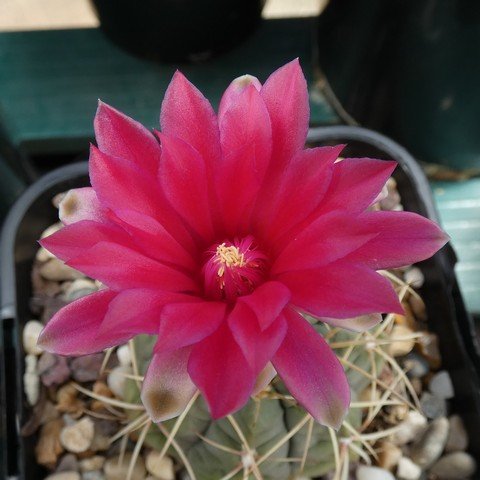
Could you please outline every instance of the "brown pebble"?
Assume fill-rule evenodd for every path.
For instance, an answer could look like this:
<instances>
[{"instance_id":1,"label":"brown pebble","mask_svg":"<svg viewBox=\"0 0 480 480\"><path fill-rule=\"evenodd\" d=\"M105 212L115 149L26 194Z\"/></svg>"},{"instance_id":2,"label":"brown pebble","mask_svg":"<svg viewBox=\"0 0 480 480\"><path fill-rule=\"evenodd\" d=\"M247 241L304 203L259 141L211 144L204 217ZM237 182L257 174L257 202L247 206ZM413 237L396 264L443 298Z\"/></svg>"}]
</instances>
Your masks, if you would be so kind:
<instances>
[{"instance_id":1,"label":"brown pebble","mask_svg":"<svg viewBox=\"0 0 480 480\"><path fill-rule=\"evenodd\" d=\"M71 453L67 453L61 457L58 463L57 467L55 471L57 472L74 471L78 471L79 466L78 463L77 457L73 454Z\"/></svg>"},{"instance_id":2,"label":"brown pebble","mask_svg":"<svg viewBox=\"0 0 480 480\"><path fill-rule=\"evenodd\" d=\"M57 462L59 455L63 453L64 449L60 442L60 433L64 425L63 419L59 418L46 423L41 429L39 438L35 448L35 454L38 464L45 466L49 468L53 468Z\"/></svg>"},{"instance_id":3,"label":"brown pebble","mask_svg":"<svg viewBox=\"0 0 480 480\"><path fill-rule=\"evenodd\" d=\"M70 367L72 372L72 376L76 381L81 382L89 382L97 380L101 366L102 366L104 355L103 353L96 353L92 354L83 356L72 359L70 363Z\"/></svg>"},{"instance_id":4,"label":"brown pebble","mask_svg":"<svg viewBox=\"0 0 480 480\"><path fill-rule=\"evenodd\" d=\"M81 452L79 452L76 454L79 460L83 460L91 458L95 455L95 451L94 451L91 446L88 450Z\"/></svg>"},{"instance_id":5,"label":"brown pebble","mask_svg":"<svg viewBox=\"0 0 480 480\"><path fill-rule=\"evenodd\" d=\"M380 444L378 451L378 465L383 468L392 471L396 466L399 460L402 456L402 450L397 446L390 442L385 441Z\"/></svg>"},{"instance_id":6,"label":"brown pebble","mask_svg":"<svg viewBox=\"0 0 480 480\"><path fill-rule=\"evenodd\" d=\"M105 383L101 381L97 381L93 386L93 392L98 395L109 398L113 398L113 394ZM90 405L90 409L95 412L99 412L106 411L105 404L102 400L93 400Z\"/></svg>"},{"instance_id":7,"label":"brown pebble","mask_svg":"<svg viewBox=\"0 0 480 480\"><path fill-rule=\"evenodd\" d=\"M41 317L41 321L45 324L62 308L67 305L67 304L61 296L54 297L46 297L43 306L43 311Z\"/></svg>"},{"instance_id":8,"label":"brown pebble","mask_svg":"<svg viewBox=\"0 0 480 480\"><path fill-rule=\"evenodd\" d=\"M104 396L109 398L113 398L113 394L105 382L101 381L96 381L93 386L93 389L92 389L95 394Z\"/></svg>"},{"instance_id":9,"label":"brown pebble","mask_svg":"<svg viewBox=\"0 0 480 480\"><path fill-rule=\"evenodd\" d=\"M450 428L446 446L446 452L465 451L467 449L469 440L467 431L465 427L464 423L462 419L459 415L452 415L449 419Z\"/></svg>"},{"instance_id":10,"label":"brown pebble","mask_svg":"<svg viewBox=\"0 0 480 480\"><path fill-rule=\"evenodd\" d=\"M408 327L403 325L395 325L392 330L391 334L391 338L394 338L393 342L389 344L388 350L390 355L395 357L398 356L402 356L408 354L413 348L415 344L415 339L395 340L395 338L400 339L411 336L414 332Z\"/></svg>"},{"instance_id":11,"label":"brown pebble","mask_svg":"<svg viewBox=\"0 0 480 480\"><path fill-rule=\"evenodd\" d=\"M54 407L52 403L47 400L46 392L45 389L41 389L38 401L37 402L32 409L31 415L25 424L22 426L21 433L22 436L29 436L35 433L41 425L47 422L56 418L59 416ZM46 410L51 407L47 407L47 403L52 406L56 413L56 416L50 417L50 414L45 415Z\"/></svg>"},{"instance_id":12,"label":"brown pebble","mask_svg":"<svg viewBox=\"0 0 480 480\"><path fill-rule=\"evenodd\" d=\"M436 369L440 368L441 364L441 360L437 335L429 332L421 332L424 334L419 340L419 348L420 352L429 363L432 368Z\"/></svg>"},{"instance_id":13,"label":"brown pebble","mask_svg":"<svg viewBox=\"0 0 480 480\"><path fill-rule=\"evenodd\" d=\"M388 419L389 423L393 424L397 424L402 421L406 419L409 413L409 407L406 405L395 405L390 408L389 411L387 419Z\"/></svg>"},{"instance_id":14,"label":"brown pebble","mask_svg":"<svg viewBox=\"0 0 480 480\"><path fill-rule=\"evenodd\" d=\"M426 307L424 302L419 296L415 295L410 295L409 299L408 300L410 307L414 315L418 321L426 321L427 319L426 311Z\"/></svg>"},{"instance_id":15,"label":"brown pebble","mask_svg":"<svg viewBox=\"0 0 480 480\"><path fill-rule=\"evenodd\" d=\"M70 376L70 370L66 358L45 351L40 357L38 364L38 372L42 382L45 386L49 387L53 385L58 385L64 383Z\"/></svg>"},{"instance_id":16,"label":"brown pebble","mask_svg":"<svg viewBox=\"0 0 480 480\"><path fill-rule=\"evenodd\" d=\"M96 455L89 458L84 459L80 461L80 470L83 472L98 470L101 470L103 466L105 461L105 457L103 456Z\"/></svg>"},{"instance_id":17,"label":"brown pebble","mask_svg":"<svg viewBox=\"0 0 480 480\"><path fill-rule=\"evenodd\" d=\"M109 437L96 432L93 439L91 447L92 452L102 452L107 451L110 447L111 446Z\"/></svg>"},{"instance_id":18,"label":"brown pebble","mask_svg":"<svg viewBox=\"0 0 480 480\"><path fill-rule=\"evenodd\" d=\"M59 282L46 280L40 273L40 269L39 265L34 265L31 274L31 278L34 295L40 298L43 296L49 297L53 297L58 294L61 290ZM44 303L41 300L40 303Z\"/></svg>"},{"instance_id":19,"label":"brown pebble","mask_svg":"<svg viewBox=\"0 0 480 480\"><path fill-rule=\"evenodd\" d=\"M397 314L395 315L394 320L395 324L404 326L408 328L413 331L418 331L418 323L415 318L410 309L408 303L403 302L402 305L405 311L405 315L401 315Z\"/></svg>"},{"instance_id":20,"label":"brown pebble","mask_svg":"<svg viewBox=\"0 0 480 480\"><path fill-rule=\"evenodd\" d=\"M423 388L422 380L419 378L413 378L411 379L410 379L412 386L414 390L417 395L421 395Z\"/></svg>"},{"instance_id":21,"label":"brown pebble","mask_svg":"<svg viewBox=\"0 0 480 480\"><path fill-rule=\"evenodd\" d=\"M68 383L60 388L57 393L57 407L56 407L59 412L72 414L70 415L74 416L81 415L84 410L85 406L84 402L78 398L78 391L72 383Z\"/></svg>"}]
</instances>

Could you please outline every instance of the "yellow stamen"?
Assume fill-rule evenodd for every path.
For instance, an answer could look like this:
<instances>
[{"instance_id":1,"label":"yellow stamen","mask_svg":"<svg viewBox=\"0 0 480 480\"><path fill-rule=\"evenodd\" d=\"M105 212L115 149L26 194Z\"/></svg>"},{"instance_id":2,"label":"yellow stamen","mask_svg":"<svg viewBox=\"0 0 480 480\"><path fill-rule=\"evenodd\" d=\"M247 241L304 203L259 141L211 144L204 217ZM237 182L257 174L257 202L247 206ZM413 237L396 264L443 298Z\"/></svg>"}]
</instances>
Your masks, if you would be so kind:
<instances>
[{"instance_id":1,"label":"yellow stamen","mask_svg":"<svg viewBox=\"0 0 480 480\"><path fill-rule=\"evenodd\" d=\"M244 254L239 251L238 247L232 245L227 247L225 243L223 243L218 246L216 250L215 263L220 263L221 265L218 270L218 276L221 277L224 275L226 266L229 268L234 267L243 267L246 263L244 258Z\"/></svg>"}]
</instances>

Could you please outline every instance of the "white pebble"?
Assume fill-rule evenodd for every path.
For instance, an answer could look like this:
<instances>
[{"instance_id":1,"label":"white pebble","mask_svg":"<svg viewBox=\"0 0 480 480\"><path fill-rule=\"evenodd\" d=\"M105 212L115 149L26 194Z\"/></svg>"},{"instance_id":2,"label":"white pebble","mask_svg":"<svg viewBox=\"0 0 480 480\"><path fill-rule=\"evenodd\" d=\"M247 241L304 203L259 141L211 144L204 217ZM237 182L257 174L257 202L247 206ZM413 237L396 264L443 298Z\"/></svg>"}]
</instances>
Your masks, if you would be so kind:
<instances>
[{"instance_id":1,"label":"white pebble","mask_svg":"<svg viewBox=\"0 0 480 480\"><path fill-rule=\"evenodd\" d=\"M37 252L36 255L36 260L42 263L43 263L54 257L54 255L48 251L48 250L43 247L40 247Z\"/></svg>"},{"instance_id":2,"label":"white pebble","mask_svg":"<svg viewBox=\"0 0 480 480\"><path fill-rule=\"evenodd\" d=\"M41 239L45 238L51 235L56 232L62 228L63 228L63 224L61 222L57 222L57 223L51 225L41 233Z\"/></svg>"},{"instance_id":3,"label":"white pebble","mask_svg":"<svg viewBox=\"0 0 480 480\"><path fill-rule=\"evenodd\" d=\"M37 373L37 359L36 355L31 354L27 354L25 358L25 373Z\"/></svg>"},{"instance_id":4,"label":"white pebble","mask_svg":"<svg viewBox=\"0 0 480 480\"><path fill-rule=\"evenodd\" d=\"M64 291L65 299L70 302L89 294L95 292L97 289L95 282L86 278L78 278L69 283L66 287Z\"/></svg>"},{"instance_id":5,"label":"white pebble","mask_svg":"<svg viewBox=\"0 0 480 480\"><path fill-rule=\"evenodd\" d=\"M55 281L59 281L74 280L78 278L82 278L85 276L76 270L70 267L60 260L56 258L52 258L40 267L39 271L42 277L48 280Z\"/></svg>"},{"instance_id":6,"label":"white pebble","mask_svg":"<svg viewBox=\"0 0 480 480\"><path fill-rule=\"evenodd\" d=\"M356 480L395 480L395 477L387 470L378 467L359 465L356 471Z\"/></svg>"},{"instance_id":7,"label":"white pebble","mask_svg":"<svg viewBox=\"0 0 480 480\"><path fill-rule=\"evenodd\" d=\"M121 366L128 366L132 364L131 351L129 345L123 345L119 347L118 348L116 352L118 360Z\"/></svg>"},{"instance_id":8,"label":"white pebble","mask_svg":"<svg viewBox=\"0 0 480 480\"><path fill-rule=\"evenodd\" d=\"M448 419L444 417L440 417L431 422L424 434L419 437L412 446L410 453L411 459L423 469L425 470L431 467L438 459L441 455L445 447L448 435L449 425Z\"/></svg>"},{"instance_id":9,"label":"white pebble","mask_svg":"<svg viewBox=\"0 0 480 480\"><path fill-rule=\"evenodd\" d=\"M427 419L422 415L418 412L414 411L410 411L407 415L406 419L400 424L399 428L392 436L391 440L394 444L399 445L404 445L410 442L415 439L424 432L427 426Z\"/></svg>"},{"instance_id":10,"label":"white pebble","mask_svg":"<svg viewBox=\"0 0 480 480\"><path fill-rule=\"evenodd\" d=\"M423 286L425 279L425 278L421 270L417 267L410 267L404 274L404 281L408 284L415 288L419 288Z\"/></svg>"},{"instance_id":11,"label":"white pebble","mask_svg":"<svg viewBox=\"0 0 480 480\"><path fill-rule=\"evenodd\" d=\"M130 366L125 366L121 365L112 369L107 378L107 384L111 391L119 398L124 398L124 394L125 384L127 379L125 374L131 374L132 370Z\"/></svg>"},{"instance_id":12,"label":"white pebble","mask_svg":"<svg viewBox=\"0 0 480 480\"><path fill-rule=\"evenodd\" d=\"M150 451L147 455L145 460L147 471L155 477L164 480L175 480L174 466L173 461L170 457L164 455L160 456L161 452L157 451Z\"/></svg>"},{"instance_id":13,"label":"white pebble","mask_svg":"<svg viewBox=\"0 0 480 480\"><path fill-rule=\"evenodd\" d=\"M119 458L118 456L107 459L104 465L104 472L107 480L125 480L126 476L132 456L131 452L126 452L122 463L119 463ZM136 460L131 477L132 480L143 480L145 476L146 471L143 459L140 455Z\"/></svg>"},{"instance_id":14,"label":"white pebble","mask_svg":"<svg viewBox=\"0 0 480 480\"><path fill-rule=\"evenodd\" d=\"M23 376L23 380L24 390L28 403L32 406L36 404L38 400L39 396L40 388L40 381L39 376L37 372L37 358L34 354L30 354L25 357L25 372Z\"/></svg>"},{"instance_id":15,"label":"white pebble","mask_svg":"<svg viewBox=\"0 0 480 480\"><path fill-rule=\"evenodd\" d=\"M62 472L54 473L45 478L45 480L81 480L81 477L79 473L74 471L66 471Z\"/></svg>"},{"instance_id":16,"label":"white pebble","mask_svg":"<svg viewBox=\"0 0 480 480\"><path fill-rule=\"evenodd\" d=\"M421 477L422 469L417 465L413 461L406 457L399 458L397 469L397 476L398 480L417 480Z\"/></svg>"},{"instance_id":17,"label":"white pebble","mask_svg":"<svg viewBox=\"0 0 480 480\"><path fill-rule=\"evenodd\" d=\"M34 320L29 320L25 325L23 329L23 345L24 349L27 354L40 355L43 351L37 344L40 334L43 329L43 324L38 321Z\"/></svg>"},{"instance_id":18,"label":"white pebble","mask_svg":"<svg viewBox=\"0 0 480 480\"><path fill-rule=\"evenodd\" d=\"M429 386L429 390L435 395L440 398L445 399L449 399L453 398L455 394L454 389L450 375L447 371L440 371L433 376L430 381Z\"/></svg>"},{"instance_id":19,"label":"white pebble","mask_svg":"<svg viewBox=\"0 0 480 480\"><path fill-rule=\"evenodd\" d=\"M66 450L75 453L79 453L88 450L92 443L94 435L94 423L89 417L85 417L71 425L69 425L63 428L60 435L60 441Z\"/></svg>"},{"instance_id":20,"label":"white pebble","mask_svg":"<svg viewBox=\"0 0 480 480\"><path fill-rule=\"evenodd\" d=\"M431 471L439 480L463 480L472 476L475 472L477 467L475 459L470 455L464 452L456 452L447 455L441 458L435 463L431 469Z\"/></svg>"},{"instance_id":21,"label":"white pebble","mask_svg":"<svg viewBox=\"0 0 480 480\"><path fill-rule=\"evenodd\" d=\"M84 472L82 474L82 480L105 480L105 477L102 471L96 470L92 471Z\"/></svg>"}]
</instances>

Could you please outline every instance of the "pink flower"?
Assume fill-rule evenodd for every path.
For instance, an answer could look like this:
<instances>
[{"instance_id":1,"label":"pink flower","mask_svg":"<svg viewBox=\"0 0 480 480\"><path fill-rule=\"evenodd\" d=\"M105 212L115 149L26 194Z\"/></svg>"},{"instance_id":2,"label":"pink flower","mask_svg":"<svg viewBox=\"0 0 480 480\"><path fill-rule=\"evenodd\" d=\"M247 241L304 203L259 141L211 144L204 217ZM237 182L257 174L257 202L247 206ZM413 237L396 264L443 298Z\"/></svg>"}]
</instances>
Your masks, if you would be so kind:
<instances>
[{"instance_id":1,"label":"pink flower","mask_svg":"<svg viewBox=\"0 0 480 480\"><path fill-rule=\"evenodd\" d=\"M309 119L308 89L297 60L275 71L262 86L254 76L236 78L225 92L217 116L206 99L181 73L176 72L163 100L160 120L162 132L154 135L137 122L101 102L94 122L98 147L91 147L90 164L91 187L71 191L61 205L60 216L66 226L40 243L73 268L104 283L107 288L68 305L53 317L42 333L41 344L46 350L66 355L89 354L124 342L140 333L159 336L143 387L142 400L155 422L178 416L198 388L207 400L213 417L220 418L242 407L253 393L270 381L275 370L301 405L323 424L338 428L349 405L349 388L342 366L321 336L302 316L302 311L346 329L365 330L381 320L380 313L403 311L390 282L375 271L413 263L433 255L446 241L446 236L433 222L408 212L375 212L368 209L395 168L395 163L368 159L348 159L335 163L343 146L304 149Z\"/></svg>"}]
</instances>

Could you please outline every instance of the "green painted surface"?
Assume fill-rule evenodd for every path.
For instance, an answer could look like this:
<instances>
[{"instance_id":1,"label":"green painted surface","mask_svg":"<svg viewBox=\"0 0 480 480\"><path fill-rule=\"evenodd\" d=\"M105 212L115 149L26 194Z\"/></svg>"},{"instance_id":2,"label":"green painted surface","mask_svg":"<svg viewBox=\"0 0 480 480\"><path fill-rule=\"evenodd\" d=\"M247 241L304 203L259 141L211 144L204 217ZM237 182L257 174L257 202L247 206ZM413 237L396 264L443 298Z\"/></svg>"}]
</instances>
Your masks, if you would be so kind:
<instances>
[{"instance_id":1,"label":"green painted surface","mask_svg":"<svg viewBox=\"0 0 480 480\"><path fill-rule=\"evenodd\" d=\"M459 261L456 267L456 271L468 310L480 315L480 179L472 179L461 182L433 182L432 187L439 211L442 224L447 233L451 236L453 246L457 254Z\"/></svg>"},{"instance_id":2,"label":"green painted surface","mask_svg":"<svg viewBox=\"0 0 480 480\"><path fill-rule=\"evenodd\" d=\"M4 33L0 34L0 119L7 133L7 140L14 146L27 153L75 152L86 149L88 140L93 136L92 121L98 97L150 127L157 126L161 99L175 69L180 68L193 83L197 85L216 107L222 92L233 78L245 73L256 75L263 81L270 72L295 57L299 57L309 82L311 97L311 112L312 124L336 123L338 119L314 87L314 62L311 39L315 21L311 18L264 21L256 32L243 43L228 53L205 63L192 65L172 65L158 64L132 56L115 46L97 29Z\"/></svg>"}]
</instances>

